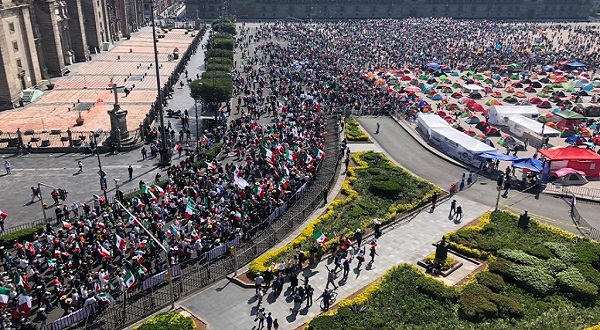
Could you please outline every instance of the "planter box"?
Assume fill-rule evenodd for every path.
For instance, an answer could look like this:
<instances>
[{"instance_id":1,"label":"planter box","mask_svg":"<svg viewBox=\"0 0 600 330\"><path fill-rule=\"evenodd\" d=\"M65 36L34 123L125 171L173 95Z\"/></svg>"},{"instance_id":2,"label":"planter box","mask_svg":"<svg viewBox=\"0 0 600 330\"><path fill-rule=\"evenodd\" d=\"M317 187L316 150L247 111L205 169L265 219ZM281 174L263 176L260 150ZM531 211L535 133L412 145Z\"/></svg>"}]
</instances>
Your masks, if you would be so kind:
<instances>
[{"instance_id":1,"label":"planter box","mask_svg":"<svg viewBox=\"0 0 600 330\"><path fill-rule=\"evenodd\" d=\"M41 143L41 147L49 147L51 145L50 140L49 140L45 139L47 140L42 140Z\"/></svg>"}]
</instances>

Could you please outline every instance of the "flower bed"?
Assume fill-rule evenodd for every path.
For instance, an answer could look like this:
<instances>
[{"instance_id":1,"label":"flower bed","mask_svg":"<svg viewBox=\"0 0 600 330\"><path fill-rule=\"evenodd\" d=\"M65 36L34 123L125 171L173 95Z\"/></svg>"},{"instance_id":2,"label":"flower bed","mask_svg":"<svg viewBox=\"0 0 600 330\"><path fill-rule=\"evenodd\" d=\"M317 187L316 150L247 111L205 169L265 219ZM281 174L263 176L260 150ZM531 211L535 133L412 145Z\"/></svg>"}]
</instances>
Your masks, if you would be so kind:
<instances>
[{"instance_id":1,"label":"flower bed","mask_svg":"<svg viewBox=\"0 0 600 330\"><path fill-rule=\"evenodd\" d=\"M359 125L359 122L352 118L346 118L345 121L345 135L347 140L350 141L369 141L369 137L362 130Z\"/></svg>"},{"instance_id":2,"label":"flower bed","mask_svg":"<svg viewBox=\"0 0 600 330\"><path fill-rule=\"evenodd\" d=\"M292 241L279 249L267 252L250 263L249 270L250 275L262 272L275 263L297 254L299 250L308 251L311 245L316 243L312 235L320 231L330 239L323 248L327 248L332 244L338 241L338 235L350 235L358 228L363 229L368 228L373 222L373 218L378 218L384 225L394 220L398 214L414 209L428 202L435 191L439 192L439 188L424 180L414 176L407 171L396 166L380 153L372 152L363 152L352 155L357 166L348 168L348 177L342 185L341 192L346 198L333 200L328 206L325 213L305 227L303 231ZM397 183L398 189L377 190L372 187L383 181Z\"/></svg>"},{"instance_id":3,"label":"flower bed","mask_svg":"<svg viewBox=\"0 0 600 330\"><path fill-rule=\"evenodd\" d=\"M403 329L580 329L600 323L600 307L597 303L600 274L600 243L581 238L574 240L574 235L533 221L527 229L517 227L517 216L503 212L495 212L484 215L478 224L457 231L448 235L450 242L475 255L484 256L489 262L488 268L472 277L466 284L458 288L446 287L412 266L402 265L391 270L379 281L354 299L341 301L338 309L317 317L309 323L308 330L333 329L396 329L398 324Z\"/></svg>"},{"instance_id":4,"label":"flower bed","mask_svg":"<svg viewBox=\"0 0 600 330\"><path fill-rule=\"evenodd\" d=\"M191 317L187 317L175 312L167 312L152 316L149 320L134 328L134 330L192 330L196 329L193 319Z\"/></svg>"}]
</instances>

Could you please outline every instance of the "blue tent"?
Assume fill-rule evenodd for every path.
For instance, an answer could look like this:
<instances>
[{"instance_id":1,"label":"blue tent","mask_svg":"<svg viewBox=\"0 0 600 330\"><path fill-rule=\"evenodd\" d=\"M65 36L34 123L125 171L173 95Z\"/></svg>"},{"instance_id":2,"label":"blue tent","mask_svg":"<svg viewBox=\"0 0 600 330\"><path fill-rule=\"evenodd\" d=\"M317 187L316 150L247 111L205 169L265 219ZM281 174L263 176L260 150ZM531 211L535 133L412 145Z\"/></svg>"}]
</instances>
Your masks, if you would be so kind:
<instances>
[{"instance_id":1,"label":"blue tent","mask_svg":"<svg viewBox=\"0 0 600 330\"><path fill-rule=\"evenodd\" d=\"M574 61L575 62L571 62L567 63L567 66L574 67L585 67L586 65L580 62Z\"/></svg>"},{"instance_id":2,"label":"blue tent","mask_svg":"<svg viewBox=\"0 0 600 330\"><path fill-rule=\"evenodd\" d=\"M429 105L425 100L421 100L418 105L420 107L424 107Z\"/></svg>"},{"instance_id":3,"label":"blue tent","mask_svg":"<svg viewBox=\"0 0 600 330\"><path fill-rule=\"evenodd\" d=\"M513 161L513 165L515 168L528 169L533 172L541 172L543 168L543 162L539 160L532 158L524 158Z\"/></svg>"},{"instance_id":4,"label":"blue tent","mask_svg":"<svg viewBox=\"0 0 600 330\"><path fill-rule=\"evenodd\" d=\"M571 135L564 140L565 142L573 145L580 144L586 141L586 140L583 136L579 135Z\"/></svg>"},{"instance_id":5,"label":"blue tent","mask_svg":"<svg viewBox=\"0 0 600 330\"><path fill-rule=\"evenodd\" d=\"M505 161L512 161L520 159L519 157L507 155L500 152L496 150L492 151L491 151L478 154L477 156L483 158L487 159L491 159Z\"/></svg>"},{"instance_id":6,"label":"blue tent","mask_svg":"<svg viewBox=\"0 0 600 330\"><path fill-rule=\"evenodd\" d=\"M434 69L437 69L441 67L441 65L437 63L433 62L426 64L426 66Z\"/></svg>"}]
</instances>

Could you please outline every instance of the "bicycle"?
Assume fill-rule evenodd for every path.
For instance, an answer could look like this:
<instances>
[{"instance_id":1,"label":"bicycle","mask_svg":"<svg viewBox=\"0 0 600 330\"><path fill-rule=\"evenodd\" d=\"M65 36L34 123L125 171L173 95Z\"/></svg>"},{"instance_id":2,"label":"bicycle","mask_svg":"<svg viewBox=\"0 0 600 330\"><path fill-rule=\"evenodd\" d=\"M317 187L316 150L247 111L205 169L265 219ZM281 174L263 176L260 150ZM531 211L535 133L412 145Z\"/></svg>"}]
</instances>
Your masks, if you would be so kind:
<instances>
[{"instance_id":1,"label":"bicycle","mask_svg":"<svg viewBox=\"0 0 600 330\"><path fill-rule=\"evenodd\" d=\"M335 304L338 293L337 292L332 290L330 293L329 305L330 307ZM321 310L326 310L325 305L325 304L324 300L321 300L320 306Z\"/></svg>"}]
</instances>

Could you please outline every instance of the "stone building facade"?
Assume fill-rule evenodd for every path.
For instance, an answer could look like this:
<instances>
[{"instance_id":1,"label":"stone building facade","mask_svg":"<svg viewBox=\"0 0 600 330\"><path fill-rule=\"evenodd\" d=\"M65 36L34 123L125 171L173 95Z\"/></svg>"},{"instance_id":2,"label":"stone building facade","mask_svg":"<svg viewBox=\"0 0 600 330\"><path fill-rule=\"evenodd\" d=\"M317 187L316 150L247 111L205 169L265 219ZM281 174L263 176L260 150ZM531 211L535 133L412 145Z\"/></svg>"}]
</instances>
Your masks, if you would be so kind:
<instances>
[{"instance_id":1,"label":"stone building facade","mask_svg":"<svg viewBox=\"0 0 600 330\"><path fill-rule=\"evenodd\" d=\"M239 19L279 19L292 17L302 19L341 19L392 18L421 17L451 17L461 19L520 19L537 20L560 19L586 19L590 16L595 0L505 0L501 1L479 0L375 0L371 1L357 0L200 0L186 0L187 12L199 12L201 18L217 18L219 14L219 9L224 3L228 4L229 12Z\"/></svg>"},{"instance_id":2,"label":"stone building facade","mask_svg":"<svg viewBox=\"0 0 600 330\"><path fill-rule=\"evenodd\" d=\"M91 55L110 48L111 43L138 30L144 24L143 7L143 0L0 0L0 111L19 103L22 90L38 85L42 80L67 73L69 64L91 60Z\"/></svg>"}]
</instances>

